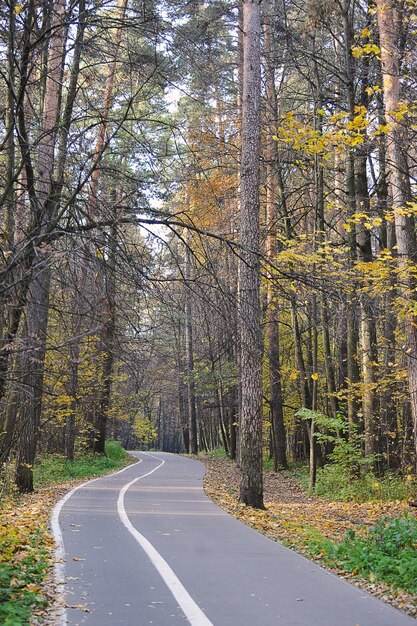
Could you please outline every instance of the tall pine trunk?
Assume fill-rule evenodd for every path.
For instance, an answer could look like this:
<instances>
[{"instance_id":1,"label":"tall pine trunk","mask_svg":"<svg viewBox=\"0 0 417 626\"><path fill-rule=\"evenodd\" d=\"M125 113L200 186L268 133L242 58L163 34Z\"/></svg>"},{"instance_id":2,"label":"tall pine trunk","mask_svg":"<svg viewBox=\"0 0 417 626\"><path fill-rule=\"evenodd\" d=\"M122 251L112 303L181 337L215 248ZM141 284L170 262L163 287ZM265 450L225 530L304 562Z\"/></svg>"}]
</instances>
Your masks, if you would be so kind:
<instances>
[{"instance_id":1,"label":"tall pine trunk","mask_svg":"<svg viewBox=\"0 0 417 626\"><path fill-rule=\"evenodd\" d=\"M262 441L262 341L260 325L260 281L259 238L260 126L260 32L261 28L260 15L260 3L256 0L243 0L243 90L242 113L242 144L240 174L240 241L242 248L239 266L239 315L241 404L240 427L240 502L256 508L263 508Z\"/></svg>"},{"instance_id":2,"label":"tall pine trunk","mask_svg":"<svg viewBox=\"0 0 417 626\"><path fill-rule=\"evenodd\" d=\"M401 34L401 21L397 2L393 0L376 0L381 55L383 87L386 121L389 125L387 140L387 162L388 178L391 185L399 266L404 299L413 306L416 300L416 280L410 275L409 266L414 267L417 260L417 248L414 217L405 215L403 210L412 198L407 162L402 149L403 131L395 112L401 101L399 38ZM408 369L408 382L414 433L415 446L417 450L417 316L407 310L405 317L406 350Z\"/></svg>"},{"instance_id":3,"label":"tall pine trunk","mask_svg":"<svg viewBox=\"0 0 417 626\"><path fill-rule=\"evenodd\" d=\"M266 169L267 191L266 201L267 227L266 254L268 259L271 263L275 262L277 253L278 189L277 173L278 157L277 143L273 138L273 131L277 118L277 99L275 85L274 67L272 60L273 47L272 43L273 39L272 10L276 2L266 0L264 7L265 56L267 133L266 146ZM274 469L287 468L286 447L286 435L284 422L281 371L279 357L279 317L278 292L272 275L270 273L267 288L267 339L270 385L270 402L273 442L273 453Z\"/></svg>"},{"instance_id":4,"label":"tall pine trunk","mask_svg":"<svg viewBox=\"0 0 417 626\"><path fill-rule=\"evenodd\" d=\"M188 244L186 244L185 251L185 277L186 281L185 290L185 340L186 356L187 380L188 425L189 435L188 439L189 445L189 452L196 455L198 451L197 434L197 424L196 401L194 374L193 330L192 325L192 307L191 298L192 294L190 286L191 276L191 252Z\"/></svg>"}]
</instances>

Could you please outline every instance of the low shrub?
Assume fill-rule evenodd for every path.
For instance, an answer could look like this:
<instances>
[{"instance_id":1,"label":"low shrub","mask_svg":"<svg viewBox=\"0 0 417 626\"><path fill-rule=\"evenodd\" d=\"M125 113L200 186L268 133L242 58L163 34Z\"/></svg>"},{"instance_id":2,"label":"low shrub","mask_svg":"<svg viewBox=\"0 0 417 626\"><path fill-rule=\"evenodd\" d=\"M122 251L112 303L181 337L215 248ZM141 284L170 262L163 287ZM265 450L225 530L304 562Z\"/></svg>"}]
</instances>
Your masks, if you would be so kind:
<instances>
[{"instance_id":1,"label":"low shrub","mask_svg":"<svg viewBox=\"0 0 417 626\"><path fill-rule=\"evenodd\" d=\"M308 550L312 556L320 554L324 562L333 567L337 567L358 576L374 581L380 581L413 594L417 594L417 521L411 513L400 517L392 518L385 517L369 530L356 532L352 530L348 531L343 541L339 544L323 538L311 541Z\"/></svg>"}]
</instances>

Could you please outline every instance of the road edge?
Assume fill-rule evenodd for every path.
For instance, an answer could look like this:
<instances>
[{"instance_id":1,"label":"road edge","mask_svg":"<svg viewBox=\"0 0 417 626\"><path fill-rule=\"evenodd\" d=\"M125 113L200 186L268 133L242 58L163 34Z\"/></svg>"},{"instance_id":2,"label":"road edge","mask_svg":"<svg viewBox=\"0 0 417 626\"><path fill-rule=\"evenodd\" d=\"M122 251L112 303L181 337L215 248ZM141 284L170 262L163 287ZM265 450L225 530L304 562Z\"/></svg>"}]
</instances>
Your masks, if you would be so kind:
<instances>
[{"instance_id":1,"label":"road edge","mask_svg":"<svg viewBox=\"0 0 417 626\"><path fill-rule=\"evenodd\" d=\"M49 520L49 524L50 532L55 543L55 548L53 551L53 560L52 577L56 591L56 600L54 609L56 617L55 626L66 626L67 622L67 609L65 595L65 549L62 532L59 523L59 516L64 505L72 496L75 492L87 485L103 478L119 474L141 463L141 458L134 463L131 463L118 470L83 482L70 490L57 502L52 510Z\"/></svg>"}]
</instances>

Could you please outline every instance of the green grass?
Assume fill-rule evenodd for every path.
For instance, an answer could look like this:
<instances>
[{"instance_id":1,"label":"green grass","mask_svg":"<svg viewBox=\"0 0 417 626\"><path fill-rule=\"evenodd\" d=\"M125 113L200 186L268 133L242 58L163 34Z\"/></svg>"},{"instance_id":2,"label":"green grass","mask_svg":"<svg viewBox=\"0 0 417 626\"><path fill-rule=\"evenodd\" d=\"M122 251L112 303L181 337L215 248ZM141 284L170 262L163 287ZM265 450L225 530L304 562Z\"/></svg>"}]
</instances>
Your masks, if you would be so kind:
<instances>
[{"instance_id":1,"label":"green grass","mask_svg":"<svg viewBox=\"0 0 417 626\"><path fill-rule=\"evenodd\" d=\"M204 456L214 459L227 459L228 457L224 448L222 447L217 447L219 448L214 448L214 449L207 452L204 452Z\"/></svg>"},{"instance_id":2,"label":"green grass","mask_svg":"<svg viewBox=\"0 0 417 626\"><path fill-rule=\"evenodd\" d=\"M416 482L414 477L407 477L397 476L392 473L388 473L381 477L377 477L370 472L364 474L357 479L346 480L346 472L336 465L329 464L317 472L317 478L315 490L316 495L323 496L334 501L350 501L355 502L378 501L406 500L414 497L416 490Z\"/></svg>"},{"instance_id":3,"label":"green grass","mask_svg":"<svg viewBox=\"0 0 417 626\"><path fill-rule=\"evenodd\" d=\"M405 590L412 594L417 594L417 521L412 514L407 514L400 517L392 518L384 517L374 526L365 532L359 534L352 530L348 531L342 543L335 543L323 537L318 537L312 540L307 547L307 551L310 556L320 556L323 562L332 567L341 568L345 571L369 580L384 582L400 590Z\"/></svg>"},{"instance_id":4,"label":"green grass","mask_svg":"<svg viewBox=\"0 0 417 626\"><path fill-rule=\"evenodd\" d=\"M38 486L54 483L59 483L67 481L100 476L124 466L130 458L122 447L118 441L108 441L105 448L106 452L106 456L102 455L90 454L80 455L71 462L61 455L41 455L34 467L34 475L35 485Z\"/></svg>"},{"instance_id":5,"label":"green grass","mask_svg":"<svg viewBox=\"0 0 417 626\"><path fill-rule=\"evenodd\" d=\"M357 479L347 478L345 470L336 464L329 464L318 470L314 494L335 502L355 502L360 503L374 501L380 502L415 499L415 495L417 491L417 483L414 476L398 476L391 472L387 472L384 476L377 477L370 472L364 474ZM307 491L309 487L309 472L308 465L304 464L290 468L289 473L297 479Z\"/></svg>"}]
</instances>

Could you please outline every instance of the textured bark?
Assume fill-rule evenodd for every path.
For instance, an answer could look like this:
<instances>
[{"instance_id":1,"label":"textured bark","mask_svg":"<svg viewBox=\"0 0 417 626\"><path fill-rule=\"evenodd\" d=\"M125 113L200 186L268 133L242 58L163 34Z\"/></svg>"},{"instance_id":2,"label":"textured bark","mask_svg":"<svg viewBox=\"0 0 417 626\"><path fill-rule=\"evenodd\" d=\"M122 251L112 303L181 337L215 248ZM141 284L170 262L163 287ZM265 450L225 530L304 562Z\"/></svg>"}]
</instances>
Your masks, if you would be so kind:
<instances>
[{"instance_id":1,"label":"textured bark","mask_svg":"<svg viewBox=\"0 0 417 626\"><path fill-rule=\"evenodd\" d=\"M360 374L358 364L358 334L357 321L355 316L356 304L355 298L352 294L347 303L347 363L348 377L347 381L348 389L347 403L348 407L348 421L352 428L357 424L360 407L355 395L349 390L350 385L354 385L360 381ZM342 7L342 16L344 40L344 47L343 51L345 63L344 81L349 118L353 119L355 112L355 92L353 59L351 50L353 43L352 5L351 0L343 0ZM355 163L353 151L348 149L345 158L345 178L346 200L348 217L352 216L356 211ZM352 265L355 261L357 255L356 246L356 232L352 228L348 236L348 243L350 250L350 256L349 260Z\"/></svg>"},{"instance_id":2,"label":"textured bark","mask_svg":"<svg viewBox=\"0 0 417 626\"><path fill-rule=\"evenodd\" d=\"M27 349L21 362L23 374L23 390L20 394L22 433L19 443L17 466L16 483L20 491L33 491L32 467L35 459L42 398L49 303L49 293L51 277L50 254L41 250L37 257L37 267L31 285L25 313L25 340ZM41 233L47 229L49 221L54 217L56 206L56 189L53 181L55 148L62 84L62 73L65 37L64 19L65 9L65 0L58 0L54 6L51 23L51 33L48 52L47 71L42 117L42 131L39 143L38 156L38 186L37 193L39 229Z\"/></svg>"},{"instance_id":3,"label":"textured bark","mask_svg":"<svg viewBox=\"0 0 417 626\"><path fill-rule=\"evenodd\" d=\"M240 501L252 507L263 508L262 443L262 341L260 323L259 233L260 129L260 6L258 1L243 0L243 91L242 114L242 145L240 175L240 237L242 248L239 270L239 312L241 403L240 432L240 466L241 470L240 493Z\"/></svg>"},{"instance_id":4,"label":"textured bark","mask_svg":"<svg viewBox=\"0 0 417 626\"><path fill-rule=\"evenodd\" d=\"M177 351L177 365L178 387L178 404L180 424L182 433L184 447L187 454L190 452L189 447L189 438L187 393L187 389L183 379L184 373L186 369L186 363L184 363L185 349L185 330L184 325L180 319L178 326L178 337L176 349ZM182 310L182 312L185 318L185 310Z\"/></svg>"},{"instance_id":5,"label":"textured bark","mask_svg":"<svg viewBox=\"0 0 417 626\"><path fill-rule=\"evenodd\" d=\"M296 363L299 376L299 381L300 393L302 401L302 405L307 408L312 408L312 396L311 391L307 377L305 363L302 346L300 325L299 324L297 309L297 301L295 297L291 297L291 303L292 321Z\"/></svg>"},{"instance_id":6,"label":"textured bark","mask_svg":"<svg viewBox=\"0 0 417 626\"><path fill-rule=\"evenodd\" d=\"M331 341L329 329L330 327L329 321L328 302L322 289L320 299L320 305L322 328L324 360L328 396L328 400L332 416L336 418L338 410L338 402L336 396L336 387L335 372L331 348ZM324 240L325 232L324 209L324 177L323 166L318 157L316 157L316 186L317 202L316 206L317 222L317 236L319 241ZM318 126L321 132L322 130L321 115L317 115L319 119ZM318 105L321 106L321 101Z\"/></svg>"},{"instance_id":7,"label":"textured bark","mask_svg":"<svg viewBox=\"0 0 417 626\"><path fill-rule=\"evenodd\" d=\"M231 460L235 460L237 455L237 429L236 425L238 410L238 391L237 387L233 387L233 388L229 393L229 401L230 405L227 410L228 414L229 438L229 457Z\"/></svg>"},{"instance_id":8,"label":"textured bark","mask_svg":"<svg viewBox=\"0 0 417 626\"><path fill-rule=\"evenodd\" d=\"M362 409L365 439L365 455L373 455L377 450L377 422L374 384L376 379L375 366L378 357L376 348L377 342L376 323L374 302L365 289L363 289L360 298L360 340L362 367L363 393ZM360 211L369 214L371 209L368 185L368 175L367 171L368 159L368 144L357 148L356 169L356 193L357 205ZM365 263L372 262L373 256L371 237L371 232L360 222L357 227L358 258ZM369 110L369 97L367 93L367 88L369 84L369 59L364 59L362 66L360 105ZM366 280L363 287L367 287Z\"/></svg>"},{"instance_id":9,"label":"textured bark","mask_svg":"<svg viewBox=\"0 0 417 626\"><path fill-rule=\"evenodd\" d=\"M185 276L187 283L185 287L185 340L186 354L187 376L187 400L188 404L189 450L190 454L197 454L198 450L197 435L197 424L196 401L194 375L193 331L192 326L192 309L190 283L191 277L191 254L189 246L186 244L185 257Z\"/></svg>"},{"instance_id":10,"label":"textured bark","mask_svg":"<svg viewBox=\"0 0 417 626\"><path fill-rule=\"evenodd\" d=\"M350 385L357 383L359 380L359 370L357 354L358 336L358 326L355 314L355 309L354 302L349 299L347 303L346 311L347 325L347 373L348 395L348 422L350 431L352 433L358 422L358 413L360 409L359 403L354 392L351 392Z\"/></svg>"},{"instance_id":11,"label":"textured bark","mask_svg":"<svg viewBox=\"0 0 417 626\"><path fill-rule=\"evenodd\" d=\"M275 4L274 0L267 0L264 4L264 33L265 39L266 109L267 134L266 143L266 173L267 185L266 208L267 229L266 252L268 260L274 263L277 255L278 187L277 175L278 157L277 143L273 138L277 117L277 99L275 85L274 67L272 62L273 42L273 34L272 15ZM273 453L274 469L287 468L286 447L286 435L284 421L280 361L279 356L279 315L278 294L272 275L269 275L267 290L267 338L270 386L270 404L273 440Z\"/></svg>"},{"instance_id":12,"label":"textured bark","mask_svg":"<svg viewBox=\"0 0 417 626\"><path fill-rule=\"evenodd\" d=\"M15 183L15 141L14 136L15 128L14 94L15 84L14 49L15 23L14 2L10 2L7 60L7 78L8 82L7 93L7 107L5 119L7 162L6 178L5 183L6 188L4 196L5 204L5 210L3 230L6 240L3 249L12 250L14 242L14 211L15 193L14 189ZM0 351L6 344L7 338L8 314L5 300L1 297L0 302ZM0 442L4 444L5 434L7 437L6 424L6 412L0 410ZM9 444L7 446L7 453L8 455Z\"/></svg>"},{"instance_id":13,"label":"textured bark","mask_svg":"<svg viewBox=\"0 0 417 626\"><path fill-rule=\"evenodd\" d=\"M243 99L243 60L244 56L243 45L243 9L242 2L238 2L238 28L237 41L238 63L237 107L238 113L238 145L242 146L242 121ZM237 309L236 324L237 337L238 337L236 353L236 361L238 373L237 387L237 414L238 432L236 438L236 457L237 465L240 466L240 425L242 413L242 383L240 374L241 366L240 326L239 312ZM240 223L241 205L241 168L239 168L237 175L238 190L237 203L237 210ZM237 274L236 295L237 307L238 309L239 291L239 267L238 265Z\"/></svg>"},{"instance_id":14,"label":"textured bark","mask_svg":"<svg viewBox=\"0 0 417 626\"><path fill-rule=\"evenodd\" d=\"M98 413L95 419L95 436L92 442L92 450L96 453L104 454L107 429L107 415L110 404L110 400L114 362L114 355L113 351L116 326L115 315L115 284L114 273L115 251L110 250L110 257L108 266L107 279L102 273L102 266L97 266L97 275L102 281L98 290L98 300L105 290L106 307L101 312L101 337L102 351L104 355L103 364L103 384L98 405ZM119 0L116 11L119 24L112 34L112 47L113 53L109 66L104 91L101 112L101 119L96 140L94 163L94 169L92 173L88 206L89 216L93 219L97 219L98 192L101 173L100 162L105 152L107 138L109 115L111 108L114 91L114 83L120 47L123 34L123 21L125 16L128 0ZM75 335L81 338L73 348L74 355L80 352L80 346L82 333L83 307L77 302L78 313L75 317ZM82 299L88 287L90 273L87 264L83 262L80 269L79 292ZM77 379L71 387L75 404L79 384ZM71 415L67 426L70 436L73 427L75 415ZM116 246L117 231L113 228L110 247ZM74 375L79 376L74 360ZM90 240L86 246L87 250L92 248ZM106 285L102 287L105 280Z\"/></svg>"},{"instance_id":15,"label":"textured bark","mask_svg":"<svg viewBox=\"0 0 417 626\"><path fill-rule=\"evenodd\" d=\"M15 20L16 16L14 10L15 9L14 2L11 2L10 7L7 59L7 79L8 83L7 90L6 129L6 140L7 162L5 212L4 229L7 243L9 248L13 245L14 239L14 208L15 194L14 190L15 176L15 141L14 137L15 129L15 106L14 101L15 79L15 63L14 58L15 36ZM0 333L3 329L3 323L0 327Z\"/></svg>"},{"instance_id":16,"label":"textured bark","mask_svg":"<svg viewBox=\"0 0 417 626\"><path fill-rule=\"evenodd\" d=\"M6 324L0 346L0 401L8 391L7 387L9 370L11 366L11 352L10 347L17 335L26 300L29 283L29 272L35 253L33 243L29 242L23 262L10 268L7 262L2 265L2 292L0 296L0 308L3 313ZM15 100L13 104L15 111L16 136L19 146L23 168L20 173L20 180L28 191L32 214L31 224L28 230L31 234L36 227L37 221L37 211L36 196L34 190L34 173L26 122L28 105L27 88L30 69L30 60L32 52L32 36L31 27L33 23L35 10L34 3L29 3L27 9L25 17L25 27L22 37L21 45L22 51L18 73L14 71L17 83ZM13 438L13 433L7 432L4 437L3 428L6 420L2 419L2 426L0 430L1 458L7 457L9 451L4 441ZM9 62L12 61L12 51L9 51ZM10 29L15 21L14 17L10 22ZM13 3L10 7L10 12L14 12ZM7 200L7 194L3 195L3 200ZM21 207L24 202L19 202Z\"/></svg>"},{"instance_id":17,"label":"textured bark","mask_svg":"<svg viewBox=\"0 0 417 626\"><path fill-rule=\"evenodd\" d=\"M78 25L75 43L67 96L62 118L62 124L59 131L59 145L57 159L57 177L59 181L63 179L66 160L68 136L77 89L78 79L86 25L85 14L85 0L79 0L78 7ZM78 380L79 360L81 348L80 340L70 345L71 371L69 390L72 400L69 414L66 419L64 448L66 457L70 460L74 460L76 429L76 414L78 403ZM81 332L81 298L76 294L74 305L74 317L73 334L76 338Z\"/></svg>"},{"instance_id":18,"label":"textured bark","mask_svg":"<svg viewBox=\"0 0 417 626\"><path fill-rule=\"evenodd\" d=\"M106 306L102 318L103 324L101 334L102 351L104 355L103 364L103 371L102 386L99 404L99 410L96 421L95 436L93 444L93 452L104 455L107 430L108 418L108 412L110 405L112 383L114 363L116 327L116 265L117 243L117 227L113 225L110 232L109 257L106 266L106 282L105 286ZM115 224L117 220L117 206L115 209Z\"/></svg>"},{"instance_id":19,"label":"textured bark","mask_svg":"<svg viewBox=\"0 0 417 626\"><path fill-rule=\"evenodd\" d=\"M41 412L44 372L44 361L46 349L50 280L49 258L46 258L44 270L31 284L25 318L25 324L23 341L26 343L27 349L17 361L18 373L21 377L21 389L15 409L19 414L19 424L20 435L18 443L18 449L16 483L20 491L25 492L33 491L33 477L32 468L35 460Z\"/></svg>"},{"instance_id":20,"label":"textured bark","mask_svg":"<svg viewBox=\"0 0 417 626\"><path fill-rule=\"evenodd\" d=\"M402 209L412 198L406 158L402 150L402 128L394 113L401 100L399 37L401 33L401 25L398 4L393 0L376 0L381 54L385 115L389 128L387 139L387 161L388 177L392 191L392 200L395 219L395 230L397 242L398 259L403 287L403 297L409 301L415 300L415 281L408 270L409 266L417 262L417 248L414 218L403 214ZM406 348L408 371L408 380L415 445L417 450L417 317L409 313L405 316Z\"/></svg>"}]
</instances>

